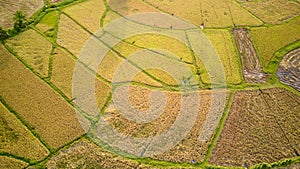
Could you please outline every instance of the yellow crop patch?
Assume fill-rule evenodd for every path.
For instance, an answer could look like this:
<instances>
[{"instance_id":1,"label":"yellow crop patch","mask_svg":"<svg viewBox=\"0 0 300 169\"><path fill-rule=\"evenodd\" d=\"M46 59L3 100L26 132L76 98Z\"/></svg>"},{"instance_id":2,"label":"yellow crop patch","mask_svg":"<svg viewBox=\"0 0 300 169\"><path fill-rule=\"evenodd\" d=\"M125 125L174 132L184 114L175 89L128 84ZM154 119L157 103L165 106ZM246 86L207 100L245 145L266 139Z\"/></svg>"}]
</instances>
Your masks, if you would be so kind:
<instances>
[{"instance_id":1,"label":"yellow crop patch","mask_svg":"<svg viewBox=\"0 0 300 169\"><path fill-rule=\"evenodd\" d=\"M27 163L20 160L19 160L12 158L4 156L0 156L0 168L10 169L21 168L25 168L25 167L29 165Z\"/></svg>"},{"instance_id":2,"label":"yellow crop patch","mask_svg":"<svg viewBox=\"0 0 300 169\"><path fill-rule=\"evenodd\" d=\"M90 37L90 34L89 34L85 31L78 25L73 21L65 15L61 15L58 27L57 38L57 43L62 46L66 48L76 56L79 57L80 52L84 47L86 43Z\"/></svg>"},{"instance_id":3,"label":"yellow crop patch","mask_svg":"<svg viewBox=\"0 0 300 169\"><path fill-rule=\"evenodd\" d=\"M0 136L0 147L1 151L27 158L38 161L41 160L46 157L49 153L49 152L42 144L21 122L1 103L0 104L0 130L2 134Z\"/></svg>"},{"instance_id":4,"label":"yellow crop patch","mask_svg":"<svg viewBox=\"0 0 300 169\"><path fill-rule=\"evenodd\" d=\"M63 13L64 12L74 19L91 32L94 33L96 33L100 28L100 21L103 14L105 10L105 7L102 1L98 0L89 0L84 2L73 5L63 9Z\"/></svg>"},{"instance_id":5,"label":"yellow crop patch","mask_svg":"<svg viewBox=\"0 0 300 169\"><path fill-rule=\"evenodd\" d=\"M254 1L238 0L238 2L248 10L265 22L273 24L277 24L292 18L298 16L300 12L300 4L294 1L290 0L270 0L266 1L262 0Z\"/></svg>"},{"instance_id":6,"label":"yellow crop patch","mask_svg":"<svg viewBox=\"0 0 300 169\"><path fill-rule=\"evenodd\" d=\"M52 44L48 41L42 36L33 30L30 29L18 35L11 39L10 39L6 42L7 46L17 53L27 64L40 74L45 77L49 76L48 75L48 70L49 58L52 48Z\"/></svg>"},{"instance_id":7,"label":"yellow crop patch","mask_svg":"<svg viewBox=\"0 0 300 169\"><path fill-rule=\"evenodd\" d=\"M241 70L240 62L239 57L236 51L235 50L233 41L229 31L225 30L206 30L205 32L208 38L211 42L216 50L218 54L224 69L227 81L227 83L233 84L237 84L241 83L242 79L240 70Z\"/></svg>"},{"instance_id":8,"label":"yellow crop patch","mask_svg":"<svg viewBox=\"0 0 300 169\"><path fill-rule=\"evenodd\" d=\"M300 17L299 17L286 24L267 27L253 28L250 29L250 35L253 40L254 43L257 48L257 51L261 59L262 65L262 66L267 67L275 52L281 48L293 42L297 41L300 37Z\"/></svg>"},{"instance_id":9,"label":"yellow crop patch","mask_svg":"<svg viewBox=\"0 0 300 169\"><path fill-rule=\"evenodd\" d=\"M144 0L150 3L154 6L156 6L160 9L169 13L173 15L181 17L198 26L199 26L203 23L207 27L227 27L235 25L259 25L263 23L260 21L245 10L239 7L239 6L236 2L228 0L222 0L212 1L208 0L200 1L191 0L181 1L171 1L149 0Z\"/></svg>"},{"instance_id":10,"label":"yellow crop patch","mask_svg":"<svg viewBox=\"0 0 300 169\"><path fill-rule=\"evenodd\" d=\"M5 65L0 71L1 76L0 83L0 92L2 97L12 109L18 113L23 119L29 123L32 128L41 136L41 138L53 148L58 148L75 139L82 135L84 132L78 121L75 111L72 106L68 103L56 92L48 85L37 77L13 56L9 53L1 46L1 55L8 56Z\"/></svg>"}]
</instances>

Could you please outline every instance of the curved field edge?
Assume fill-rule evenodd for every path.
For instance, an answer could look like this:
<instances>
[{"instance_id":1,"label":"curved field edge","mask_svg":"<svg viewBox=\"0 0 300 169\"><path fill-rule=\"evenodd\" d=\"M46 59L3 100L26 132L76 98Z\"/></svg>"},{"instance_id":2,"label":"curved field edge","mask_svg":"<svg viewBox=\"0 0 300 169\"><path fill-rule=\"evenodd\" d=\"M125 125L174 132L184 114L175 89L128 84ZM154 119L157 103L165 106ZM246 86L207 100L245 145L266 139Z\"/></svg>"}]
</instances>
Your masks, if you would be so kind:
<instances>
[{"instance_id":1,"label":"curved field edge","mask_svg":"<svg viewBox=\"0 0 300 169\"><path fill-rule=\"evenodd\" d=\"M283 58L285 56L290 52L296 49L300 48L300 40L296 40L298 41L289 44L276 51L272 58L268 67L262 69L266 72L270 74L269 82L272 84L277 83L281 83L278 78L276 73L279 67L279 64L280 62Z\"/></svg>"},{"instance_id":2,"label":"curved field edge","mask_svg":"<svg viewBox=\"0 0 300 169\"><path fill-rule=\"evenodd\" d=\"M173 164L173 163L171 164L167 162L166 163L163 161L154 161L150 159L142 159L137 161L141 161L147 163L147 162L153 164L151 163L155 164L152 166L155 166L159 164L161 164L163 166L167 166L171 165L172 166L176 166L180 167L182 165L180 164ZM79 2L81 2L81 0L77 1L69 0L68 1L64 1L60 4L54 4L57 6L55 7L53 5L54 8L48 10L48 9L46 10L47 12L55 10L54 11L58 10L61 7L65 6L63 5L71 4ZM294 159L290 159L292 160L292 163L296 163L300 161L299 157ZM217 166L208 165L206 166L210 166L212 168L216 167L217 169ZM199 167L201 166L203 167L207 165L195 165ZM269 165L273 166L273 164L276 164L274 163L273 163ZM190 166L188 163L187 166ZM57 7L59 7L59 8L55 8ZM280 164L280 162L277 163ZM69 145L64 145L67 146ZM274 165L274 167L275 166L277 165ZM41 16L40 14L39 16ZM31 71L33 71L32 69ZM55 154L54 152L53 154ZM66 3L67 2L69 3Z\"/></svg>"},{"instance_id":3,"label":"curved field edge","mask_svg":"<svg viewBox=\"0 0 300 169\"><path fill-rule=\"evenodd\" d=\"M295 42L289 44L276 51L273 56L268 67L266 68L265 69L266 72L274 74L274 72L275 74L278 68L279 64L279 63L285 55L294 50L298 48L300 48L300 39Z\"/></svg>"},{"instance_id":4,"label":"curved field edge","mask_svg":"<svg viewBox=\"0 0 300 169\"><path fill-rule=\"evenodd\" d=\"M249 33L251 38L259 57L262 66L264 71L269 66L270 62L276 51L290 44L294 43L299 40L300 34L298 30L300 25L300 16L298 16L288 21L282 23L278 25L272 25L268 24L258 27L249 27Z\"/></svg>"}]
</instances>

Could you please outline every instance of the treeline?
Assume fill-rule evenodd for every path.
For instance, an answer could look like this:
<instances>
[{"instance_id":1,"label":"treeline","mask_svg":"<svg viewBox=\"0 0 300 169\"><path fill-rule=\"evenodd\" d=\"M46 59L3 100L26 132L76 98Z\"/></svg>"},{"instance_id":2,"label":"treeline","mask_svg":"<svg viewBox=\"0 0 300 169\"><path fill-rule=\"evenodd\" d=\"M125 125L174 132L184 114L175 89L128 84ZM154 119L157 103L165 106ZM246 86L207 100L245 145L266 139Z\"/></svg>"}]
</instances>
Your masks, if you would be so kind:
<instances>
[{"instance_id":1,"label":"treeline","mask_svg":"<svg viewBox=\"0 0 300 169\"><path fill-rule=\"evenodd\" d=\"M14 15L13 20L14 20L14 24L12 29L7 30L3 29L0 25L0 41L3 41L8 38L17 34L25 29L29 24L26 19L26 14L25 16L24 12L18 10Z\"/></svg>"}]
</instances>

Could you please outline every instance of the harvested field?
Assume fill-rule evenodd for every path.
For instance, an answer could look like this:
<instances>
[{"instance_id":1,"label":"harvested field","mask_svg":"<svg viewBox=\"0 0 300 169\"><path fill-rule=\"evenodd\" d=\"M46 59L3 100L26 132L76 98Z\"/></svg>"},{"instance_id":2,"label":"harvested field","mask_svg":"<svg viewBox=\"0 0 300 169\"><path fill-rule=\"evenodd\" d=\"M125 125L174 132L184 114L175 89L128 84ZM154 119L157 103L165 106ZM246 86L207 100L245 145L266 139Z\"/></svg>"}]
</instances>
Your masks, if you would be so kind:
<instances>
[{"instance_id":1,"label":"harvested field","mask_svg":"<svg viewBox=\"0 0 300 169\"><path fill-rule=\"evenodd\" d=\"M205 30L204 32L207 36L207 37L211 42L214 46L220 58L223 65L227 81L227 83L232 84L238 84L242 82L242 79L240 71L240 66L237 54L235 50L232 38L228 30ZM222 41L219 40L222 39Z\"/></svg>"},{"instance_id":2,"label":"harvested field","mask_svg":"<svg viewBox=\"0 0 300 169\"><path fill-rule=\"evenodd\" d=\"M103 14L105 10L105 7L103 2L99 0L89 0L87 1L73 5L63 9L63 13L64 12L79 23L90 31L90 32L95 33L100 30L100 21Z\"/></svg>"},{"instance_id":3,"label":"harvested field","mask_svg":"<svg viewBox=\"0 0 300 169\"><path fill-rule=\"evenodd\" d=\"M55 38L54 37L54 32L57 25L59 14L59 12L57 11L54 11L47 13L40 21L36 26L37 29L45 35L51 39Z\"/></svg>"},{"instance_id":4,"label":"harvested field","mask_svg":"<svg viewBox=\"0 0 300 169\"><path fill-rule=\"evenodd\" d=\"M289 23L275 26L265 27L255 28L251 28L249 32L253 43L254 43L257 49L258 55L259 55L261 59L261 63L263 67L268 67L271 60L275 52L281 48L296 41L300 38L300 17L299 17L294 20L290 21Z\"/></svg>"},{"instance_id":5,"label":"harvested field","mask_svg":"<svg viewBox=\"0 0 300 169\"><path fill-rule=\"evenodd\" d=\"M213 151L210 159L210 163L215 165L243 167L245 163L249 166L265 162L270 163L289 158L296 157L300 150L300 141L299 137L300 133L300 111L299 96L298 96L287 90L279 88L273 88L269 89L250 91L240 91L235 94L231 108L219 139Z\"/></svg>"},{"instance_id":6,"label":"harvested field","mask_svg":"<svg viewBox=\"0 0 300 169\"><path fill-rule=\"evenodd\" d=\"M129 15L137 13L148 12L159 12L157 9L139 0L120 0L122 1L116 0L108 0L107 2L110 8L118 13L123 16Z\"/></svg>"},{"instance_id":7,"label":"harvested field","mask_svg":"<svg viewBox=\"0 0 300 169\"><path fill-rule=\"evenodd\" d=\"M12 1L4 0L0 0L0 11L1 17L0 22L0 26L6 29L13 27L14 21L13 22L13 17L16 11L19 10L23 11L27 16L27 18L31 16L33 14L38 10L43 7L44 3L44 1L42 0L34 0L30 1L20 0Z\"/></svg>"},{"instance_id":8,"label":"harvested field","mask_svg":"<svg viewBox=\"0 0 300 169\"><path fill-rule=\"evenodd\" d=\"M277 75L279 79L281 82L294 88L299 91L300 91L300 48L297 49L291 52L284 56L279 65L279 67L277 71Z\"/></svg>"},{"instance_id":9,"label":"harvested field","mask_svg":"<svg viewBox=\"0 0 300 169\"><path fill-rule=\"evenodd\" d=\"M41 160L46 157L49 153L49 152L42 144L21 122L1 103L0 104L0 139L0 151L16 155L22 157L37 161Z\"/></svg>"},{"instance_id":10,"label":"harvested field","mask_svg":"<svg viewBox=\"0 0 300 169\"><path fill-rule=\"evenodd\" d=\"M135 168L139 169L140 168L150 168L135 161L134 161L120 157L109 152L103 150L93 143L85 139L83 139L73 144L68 148L58 152L58 154L53 157L46 163L46 167L50 169L65 168L83 168L81 167L90 168L122 168L127 169Z\"/></svg>"},{"instance_id":11,"label":"harvested field","mask_svg":"<svg viewBox=\"0 0 300 169\"><path fill-rule=\"evenodd\" d=\"M243 28L239 29L234 29L232 33L234 37L241 57L243 68L243 74L246 82L251 83L261 83L266 81L268 76L268 75L263 72L257 53L254 47L250 38L247 30Z\"/></svg>"},{"instance_id":12,"label":"harvested field","mask_svg":"<svg viewBox=\"0 0 300 169\"><path fill-rule=\"evenodd\" d=\"M0 156L0 168L7 169L25 168L25 167L29 165L27 163L20 160L19 160L12 158L4 156Z\"/></svg>"},{"instance_id":13,"label":"harvested field","mask_svg":"<svg viewBox=\"0 0 300 169\"><path fill-rule=\"evenodd\" d=\"M239 6L236 2L228 0L223 1L225 0L209 1L210 0L202 1L187 0L185 1L171 1L149 0L142 0L147 2L160 9L169 13L183 18L191 22L197 26L200 26L203 22L206 27L227 27L237 25L260 25L263 23L260 21L245 10L239 7Z\"/></svg>"},{"instance_id":14,"label":"harvested field","mask_svg":"<svg viewBox=\"0 0 300 169\"><path fill-rule=\"evenodd\" d=\"M262 0L255 1L243 0L237 0L241 5L251 12L256 16L265 22L273 24L277 24L290 19L299 15L300 11L300 4L292 0L270 0L266 1Z\"/></svg>"},{"instance_id":15,"label":"harvested field","mask_svg":"<svg viewBox=\"0 0 300 169\"><path fill-rule=\"evenodd\" d=\"M19 55L27 64L44 77L48 76L49 59L52 48L52 44L48 41L42 36L33 30L30 29L18 35L11 39L7 40L6 45Z\"/></svg>"},{"instance_id":16,"label":"harvested field","mask_svg":"<svg viewBox=\"0 0 300 169\"><path fill-rule=\"evenodd\" d=\"M89 34L85 31L78 25L65 15L61 15L58 27L57 39L57 43L62 46L66 48L76 56L78 57L80 53L80 52L86 43L89 38L90 38L90 34Z\"/></svg>"},{"instance_id":17,"label":"harvested field","mask_svg":"<svg viewBox=\"0 0 300 169\"><path fill-rule=\"evenodd\" d=\"M164 109L158 117L152 121L145 123L141 123L130 120L124 117L121 113L123 110L118 105L116 108L117 101L111 103L105 111L105 120L118 132L127 137L140 138L147 138L159 135L168 130L172 126L182 110L179 110L183 107L182 102L183 97L180 93L163 91L163 93L166 97L166 106L161 101L159 105L150 102L149 98L156 100L159 96L149 94L154 91L140 86L129 86L129 98L132 108L140 111L150 116L149 111L155 106L161 107ZM199 94L200 104L194 124L191 124L191 129L186 134L182 141L172 148L162 154L152 157L156 159L177 162L190 162L193 160L199 162L203 160L213 133L224 111L220 108L221 100L216 101L215 103L211 103L212 95L211 91L200 91ZM211 108L213 109L214 115L210 115L210 120L206 121L207 119L208 113ZM222 98L222 93L217 92L215 96ZM117 97L123 99L119 95ZM201 133L203 129L205 132Z\"/></svg>"},{"instance_id":18,"label":"harvested field","mask_svg":"<svg viewBox=\"0 0 300 169\"><path fill-rule=\"evenodd\" d=\"M13 56L1 46L1 55L9 57L4 68L0 70L1 77L0 82L0 94L7 104L21 116L41 137L41 138L53 148L57 148L79 137L84 133L77 119L75 111L69 104L48 85L37 77Z\"/></svg>"}]
</instances>

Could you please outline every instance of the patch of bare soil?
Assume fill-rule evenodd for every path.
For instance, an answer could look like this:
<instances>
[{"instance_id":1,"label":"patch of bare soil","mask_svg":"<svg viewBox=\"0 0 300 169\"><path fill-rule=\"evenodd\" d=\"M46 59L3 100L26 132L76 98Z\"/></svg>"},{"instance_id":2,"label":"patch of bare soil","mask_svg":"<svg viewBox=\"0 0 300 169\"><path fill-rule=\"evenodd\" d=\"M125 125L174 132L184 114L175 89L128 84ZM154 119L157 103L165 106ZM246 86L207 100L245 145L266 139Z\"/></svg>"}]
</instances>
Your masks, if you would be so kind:
<instances>
[{"instance_id":1,"label":"patch of bare soil","mask_svg":"<svg viewBox=\"0 0 300 169\"><path fill-rule=\"evenodd\" d=\"M289 53L285 56L284 57L280 63L279 66L277 73L277 75L279 79L281 82L294 88L299 91L300 91L300 48L297 49Z\"/></svg>"},{"instance_id":2,"label":"patch of bare soil","mask_svg":"<svg viewBox=\"0 0 300 169\"><path fill-rule=\"evenodd\" d=\"M251 40L247 30L243 28L238 28L240 29L234 29L233 32L232 32L241 57L243 69L243 74L246 82L251 83L261 83L266 81L268 76L267 74L263 72L257 53Z\"/></svg>"}]
</instances>

